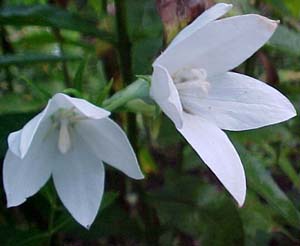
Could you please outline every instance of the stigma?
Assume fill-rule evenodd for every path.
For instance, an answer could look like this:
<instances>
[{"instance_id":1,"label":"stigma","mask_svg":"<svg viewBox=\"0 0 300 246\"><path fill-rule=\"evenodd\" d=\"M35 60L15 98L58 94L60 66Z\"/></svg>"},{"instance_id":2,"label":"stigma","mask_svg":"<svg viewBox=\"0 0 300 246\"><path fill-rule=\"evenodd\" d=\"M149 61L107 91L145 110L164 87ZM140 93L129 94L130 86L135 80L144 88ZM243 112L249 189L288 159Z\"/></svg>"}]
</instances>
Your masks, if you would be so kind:
<instances>
[{"instance_id":1,"label":"stigma","mask_svg":"<svg viewBox=\"0 0 300 246\"><path fill-rule=\"evenodd\" d=\"M61 119L60 125L59 128L58 144L58 148L59 150L62 154L66 154L71 148L71 138L70 134L69 123L68 119Z\"/></svg>"}]
</instances>

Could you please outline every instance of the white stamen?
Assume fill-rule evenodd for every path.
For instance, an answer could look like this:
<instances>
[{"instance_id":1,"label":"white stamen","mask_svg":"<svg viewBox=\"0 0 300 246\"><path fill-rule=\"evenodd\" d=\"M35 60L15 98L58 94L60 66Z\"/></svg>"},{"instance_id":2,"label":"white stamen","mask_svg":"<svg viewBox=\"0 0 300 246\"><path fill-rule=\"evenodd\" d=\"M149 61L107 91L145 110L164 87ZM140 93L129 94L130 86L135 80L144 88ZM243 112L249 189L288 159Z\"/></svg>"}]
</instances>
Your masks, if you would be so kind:
<instances>
[{"instance_id":1,"label":"white stamen","mask_svg":"<svg viewBox=\"0 0 300 246\"><path fill-rule=\"evenodd\" d=\"M204 97L207 95L210 87L210 84L208 80L207 82L207 74L205 70L203 69L196 69L192 68L194 69L184 69L177 72L175 74L173 77L175 84L176 87L180 96L185 96L200 97L198 98Z\"/></svg>"},{"instance_id":2,"label":"white stamen","mask_svg":"<svg viewBox=\"0 0 300 246\"><path fill-rule=\"evenodd\" d=\"M210 84L208 80L207 82L207 74L205 70L203 69L194 69L196 68L189 69L185 68L177 72L172 76L176 87L183 107L185 111L190 112L188 103L191 99L196 100L200 100L208 95L210 87Z\"/></svg>"},{"instance_id":3,"label":"white stamen","mask_svg":"<svg viewBox=\"0 0 300 246\"><path fill-rule=\"evenodd\" d=\"M62 119L60 123L59 135L58 142L58 147L59 151L63 154L65 154L70 150L71 146L71 139L68 127L69 127L69 121L66 119Z\"/></svg>"}]
</instances>

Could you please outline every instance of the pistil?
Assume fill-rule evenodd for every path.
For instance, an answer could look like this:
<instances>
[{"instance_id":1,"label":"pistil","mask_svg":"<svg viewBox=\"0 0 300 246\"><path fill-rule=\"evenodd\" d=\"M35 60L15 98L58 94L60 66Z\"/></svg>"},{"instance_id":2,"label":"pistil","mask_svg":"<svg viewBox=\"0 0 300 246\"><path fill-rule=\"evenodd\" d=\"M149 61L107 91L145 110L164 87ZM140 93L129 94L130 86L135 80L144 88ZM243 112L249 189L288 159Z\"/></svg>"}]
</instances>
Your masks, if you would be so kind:
<instances>
[{"instance_id":1,"label":"pistil","mask_svg":"<svg viewBox=\"0 0 300 246\"><path fill-rule=\"evenodd\" d=\"M70 123L68 119L64 119L64 118L60 120L59 132L58 143L58 147L59 151L63 154L65 154L70 150L71 146L71 138L69 128L70 125L68 124Z\"/></svg>"}]
</instances>

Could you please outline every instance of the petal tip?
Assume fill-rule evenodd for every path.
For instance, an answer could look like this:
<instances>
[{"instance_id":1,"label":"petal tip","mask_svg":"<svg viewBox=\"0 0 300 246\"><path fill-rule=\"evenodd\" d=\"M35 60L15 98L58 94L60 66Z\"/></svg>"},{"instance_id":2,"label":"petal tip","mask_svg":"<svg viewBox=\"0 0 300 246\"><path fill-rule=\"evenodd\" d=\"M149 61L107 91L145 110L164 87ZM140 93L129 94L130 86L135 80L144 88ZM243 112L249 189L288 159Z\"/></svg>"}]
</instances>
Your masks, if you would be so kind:
<instances>
[{"instance_id":1,"label":"petal tip","mask_svg":"<svg viewBox=\"0 0 300 246\"><path fill-rule=\"evenodd\" d=\"M12 199L10 195L7 195L7 205L6 203L7 208L10 208L15 207L23 203L28 199L24 198L20 201L16 201Z\"/></svg>"},{"instance_id":2,"label":"petal tip","mask_svg":"<svg viewBox=\"0 0 300 246\"><path fill-rule=\"evenodd\" d=\"M223 3L224 7L225 7L229 10L233 8L233 4L231 4Z\"/></svg>"},{"instance_id":3,"label":"petal tip","mask_svg":"<svg viewBox=\"0 0 300 246\"><path fill-rule=\"evenodd\" d=\"M229 11L231 8L232 10L233 4L223 3L216 3L216 4L211 7L211 8L216 7L221 7Z\"/></svg>"},{"instance_id":4,"label":"petal tip","mask_svg":"<svg viewBox=\"0 0 300 246\"><path fill-rule=\"evenodd\" d=\"M245 202L246 196L246 191L247 190L243 191L238 194L233 195L234 194L232 194L234 198L237 203L238 207L241 208L243 207Z\"/></svg>"},{"instance_id":5,"label":"petal tip","mask_svg":"<svg viewBox=\"0 0 300 246\"><path fill-rule=\"evenodd\" d=\"M146 177L142 174L140 174L131 178L134 178L136 180L141 180L145 178Z\"/></svg>"},{"instance_id":6,"label":"petal tip","mask_svg":"<svg viewBox=\"0 0 300 246\"><path fill-rule=\"evenodd\" d=\"M278 26L278 24L281 22L277 20L272 20L266 17L259 15L257 15L259 21L266 26L266 27L270 32L274 32Z\"/></svg>"},{"instance_id":7,"label":"petal tip","mask_svg":"<svg viewBox=\"0 0 300 246\"><path fill-rule=\"evenodd\" d=\"M238 206L240 208L242 208L244 205L246 196L246 192L241 199L237 200Z\"/></svg>"}]
</instances>

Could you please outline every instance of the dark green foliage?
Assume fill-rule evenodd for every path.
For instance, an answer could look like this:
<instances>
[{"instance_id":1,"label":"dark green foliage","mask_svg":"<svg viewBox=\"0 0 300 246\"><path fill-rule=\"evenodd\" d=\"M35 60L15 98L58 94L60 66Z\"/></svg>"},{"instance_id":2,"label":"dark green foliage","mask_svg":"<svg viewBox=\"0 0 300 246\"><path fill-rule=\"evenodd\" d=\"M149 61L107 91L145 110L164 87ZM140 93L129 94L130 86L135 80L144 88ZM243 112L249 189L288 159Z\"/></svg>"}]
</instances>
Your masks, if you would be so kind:
<instances>
[{"instance_id":1,"label":"dark green foliage","mask_svg":"<svg viewBox=\"0 0 300 246\"><path fill-rule=\"evenodd\" d=\"M17 208L6 209L4 187L0 186L0 245L8 246L23 245L191 245L248 245L300 245L300 117L281 124L251 131L228 133L241 157L247 177L247 198L244 206L240 209L233 199L178 132L172 122L166 117L161 115L159 109L149 97L150 77L152 70L151 64L165 47L162 21L157 12L154 0L126 0L125 19L121 24L116 21L114 1L108 0L75 1L14 0L1 2L0 16L1 36L0 77L0 154L3 161L7 148L7 137L9 133L20 129L46 105L48 98L57 92L63 92L73 96L84 98L112 112L112 116L128 133L130 140L134 146L146 178L136 182L106 165L106 181L105 194L96 219L90 230L86 230L75 222L59 200L51 180L39 192ZM272 19L280 19L281 24L272 38L260 51L274 68L265 65L258 54L241 66L237 70L263 80L272 72L279 76L279 83L273 85L290 99L299 112L300 106L300 21L300 0L283 1L275 0L234 0L234 14L256 13L265 15ZM126 47L121 47L122 40L118 40L120 28L126 38ZM135 112L134 117L128 117L128 112ZM132 119L137 121L132 129ZM133 81L121 81L130 77ZM126 63L124 56L131 60ZM54 214L53 222L50 215Z\"/></svg>"}]
</instances>

